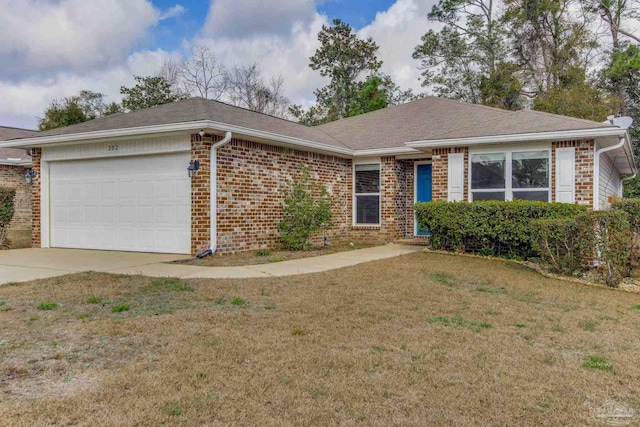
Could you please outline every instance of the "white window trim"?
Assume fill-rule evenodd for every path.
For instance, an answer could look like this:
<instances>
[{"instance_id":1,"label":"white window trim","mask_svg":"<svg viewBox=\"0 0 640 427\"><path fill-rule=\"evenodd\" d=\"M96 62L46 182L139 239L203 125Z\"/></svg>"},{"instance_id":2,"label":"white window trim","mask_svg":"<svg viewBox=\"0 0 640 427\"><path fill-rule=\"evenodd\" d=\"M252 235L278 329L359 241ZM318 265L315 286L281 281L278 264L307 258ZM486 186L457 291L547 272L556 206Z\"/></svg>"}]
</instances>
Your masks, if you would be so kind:
<instances>
[{"instance_id":1,"label":"white window trim","mask_svg":"<svg viewBox=\"0 0 640 427\"><path fill-rule=\"evenodd\" d=\"M382 175L382 163L380 158L374 159L359 159L358 161L354 161L352 165L352 227L381 227L382 205L382 194L383 190ZM379 168L380 182L378 193L355 193L356 171L356 165L378 165ZM377 195L379 200L379 212L378 223L371 223L367 224L363 223L357 223L357 196L373 196Z\"/></svg>"},{"instance_id":2,"label":"white window trim","mask_svg":"<svg viewBox=\"0 0 640 427\"><path fill-rule=\"evenodd\" d=\"M423 161L418 161L414 162L413 181L413 204L417 203L417 170L419 165L432 164L432 160L427 160ZM416 219L416 215L414 211L414 236L418 236L418 225ZM433 190L433 184L432 187Z\"/></svg>"},{"instance_id":3,"label":"white window trim","mask_svg":"<svg viewBox=\"0 0 640 427\"><path fill-rule=\"evenodd\" d=\"M548 154L548 166L549 180L547 188L527 188L515 189L517 192L548 191L548 202L552 202L552 187L551 176L552 170L551 148L549 145L541 146L536 144L528 147L509 148L497 147L493 147L470 151L468 161L468 201L473 202L473 191L484 192L505 192L505 201L513 201L512 174L512 157L513 153L539 151L546 151ZM499 189L472 189L472 157L477 154L505 154L505 188Z\"/></svg>"}]
</instances>

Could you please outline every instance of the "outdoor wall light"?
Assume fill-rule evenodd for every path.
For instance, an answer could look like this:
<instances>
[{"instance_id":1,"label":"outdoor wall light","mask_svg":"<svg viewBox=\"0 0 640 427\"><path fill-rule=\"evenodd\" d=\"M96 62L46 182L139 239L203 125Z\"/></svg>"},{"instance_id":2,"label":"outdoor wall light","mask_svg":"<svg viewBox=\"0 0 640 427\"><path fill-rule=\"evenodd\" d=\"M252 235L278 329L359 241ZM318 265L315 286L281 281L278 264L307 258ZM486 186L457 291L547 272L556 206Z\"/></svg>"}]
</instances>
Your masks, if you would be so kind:
<instances>
[{"instance_id":1,"label":"outdoor wall light","mask_svg":"<svg viewBox=\"0 0 640 427\"><path fill-rule=\"evenodd\" d=\"M195 160L190 162L187 169L188 171L188 176L191 178L196 175L196 173L200 168L200 162L197 160Z\"/></svg>"},{"instance_id":2,"label":"outdoor wall light","mask_svg":"<svg viewBox=\"0 0 640 427\"><path fill-rule=\"evenodd\" d=\"M204 137L205 133L203 129L201 129L198 134L199 134L200 137Z\"/></svg>"},{"instance_id":3,"label":"outdoor wall light","mask_svg":"<svg viewBox=\"0 0 640 427\"><path fill-rule=\"evenodd\" d=\"M37 171L33 169L28 169L25 173L25 183L28 184L32 184L34 179L37 177Z\"/></svg>"}]
</instances>

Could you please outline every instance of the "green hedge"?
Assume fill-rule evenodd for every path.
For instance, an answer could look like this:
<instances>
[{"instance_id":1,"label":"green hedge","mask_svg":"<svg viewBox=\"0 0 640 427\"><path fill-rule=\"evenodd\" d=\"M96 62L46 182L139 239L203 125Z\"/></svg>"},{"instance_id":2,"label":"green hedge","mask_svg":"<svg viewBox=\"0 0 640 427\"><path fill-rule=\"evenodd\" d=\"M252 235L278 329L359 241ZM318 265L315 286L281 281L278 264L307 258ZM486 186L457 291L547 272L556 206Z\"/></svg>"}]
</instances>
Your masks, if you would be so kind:
<instances>
[{"instance_id":1,"label":"green hedge","mask_svg":"<svg viewBox=\"0 0 640 427\"><path fill-rule=\"evenodd\" d=\"M8 226L14 214L14 205L15 189L0 188L0 249L6 249L9 245L9 241L7 236Z\"/></svg>"},{"instance_id":2,"label":"green hedge","mask_svg":"<svg viewBox=\"0 0 640 427\"><path fill-rule=\"evenodd\" d=\"M430 241L433 248L515 258L526 259L538 255L533 246L530 224L531 219L548 218L570 218L587 211L587 207L578 205L517 200L510 202L495 201L473 202L429 202L415 203L414 208L419 228L430 232Z\"/></svg>"},{"instance_id":3,"label":"green hedge","mask_svg":"<svg viewBox=\"0 0 640 427\"><path fill-rule=\"evenodd\" d=\"M630 226L627 213L619 209L611 209L604 211L589 211L568 219L540 219L531 221L531 227L534 243L534 248L539 252L541 260L550 266L552 271L565 274L572 274L579 270L588 269L596 264L603 280L609 286L617 287L623 277L628 275L628 271L632 239Z\"/></svg>"}]
</instances>

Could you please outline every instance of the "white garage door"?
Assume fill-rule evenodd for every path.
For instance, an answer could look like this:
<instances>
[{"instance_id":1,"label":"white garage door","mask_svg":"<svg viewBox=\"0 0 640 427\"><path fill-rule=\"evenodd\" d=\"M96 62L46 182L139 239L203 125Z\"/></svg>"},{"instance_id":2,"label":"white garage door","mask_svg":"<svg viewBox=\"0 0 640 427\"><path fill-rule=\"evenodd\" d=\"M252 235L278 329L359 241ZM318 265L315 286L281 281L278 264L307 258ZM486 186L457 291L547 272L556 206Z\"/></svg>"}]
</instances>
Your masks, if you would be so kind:
<instances>
[{"instance_id":1,"label":"white garage door","mask_svg":"<svg viewBox=\"0 0 640 427\"><path fill-rule=\"evenodd\" d=\"M50 221L51 247L114 250L190 254L190 239L191 229L190 210L191 190L186 168L190 159L189 152L146 156L138 156L50 162Z\"/></svg>"}]
</instances>

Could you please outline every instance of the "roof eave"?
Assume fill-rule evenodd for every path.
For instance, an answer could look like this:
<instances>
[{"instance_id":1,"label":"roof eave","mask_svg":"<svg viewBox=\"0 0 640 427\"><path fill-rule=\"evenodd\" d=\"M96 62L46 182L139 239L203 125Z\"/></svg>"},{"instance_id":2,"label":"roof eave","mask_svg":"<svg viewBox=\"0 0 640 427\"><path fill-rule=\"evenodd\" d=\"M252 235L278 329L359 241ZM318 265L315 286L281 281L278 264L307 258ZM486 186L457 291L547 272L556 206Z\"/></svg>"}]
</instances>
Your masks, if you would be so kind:
<instances>
[{"instance_id":1,"label":"roof eave","mask_svg":"<svg viewBox=\"0 0 640 427\"><path fill-rule=\"evenodd\" d=\"M317 142L243 127L207 120L196 121L118 129L88 132L17 139L0 142L0 148L37 147L58 144L66 144L89 140L131 137L162 133L181 132L196 132L200 130L227 131L253 137L271 140L315 150L348 156L353 156L354 150L347 148L337 147Z\"/></svg>"},{"instance_id":2,"label":"roof eave","mask_svg":"<svg viewBox=\"0 0 640 427\"><path fill-rule=\"evenodd\" d=\"M606 127L603 128L545 132L514 134L483 136L485 137L474 137L456 138L415 141L404 143L407 147L419 149L426 148L436 148L458 146L468 146L488 144L494 144L520 142L541 141L582 138L591 138L611 136L625 136L626 130L616 127Z\"/></svg>"}]
</instances>

